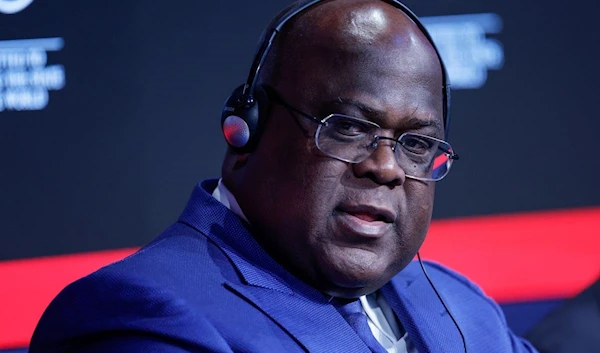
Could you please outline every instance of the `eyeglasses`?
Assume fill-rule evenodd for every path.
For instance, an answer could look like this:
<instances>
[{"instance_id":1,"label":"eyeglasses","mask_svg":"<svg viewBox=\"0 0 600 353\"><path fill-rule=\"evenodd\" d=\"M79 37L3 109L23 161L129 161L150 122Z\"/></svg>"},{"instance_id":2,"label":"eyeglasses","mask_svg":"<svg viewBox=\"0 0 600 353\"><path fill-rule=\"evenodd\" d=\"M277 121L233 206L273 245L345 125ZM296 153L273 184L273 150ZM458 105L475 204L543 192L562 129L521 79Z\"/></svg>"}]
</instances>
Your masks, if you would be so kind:
<instances>
[{"instance_id":1,"label":"eyeglasses","mask_svg":"<svg viewBox=\"0 0 600 353\"><path fill-rule=\"evenodd\" d=\"M331 114L323 119L319 119L292 106L283 99L273 87L265 86L265 90L270 98L284 106L291 114L295 113L312 121L319 124L315 134L315 140L317 148L326 155L348 163L359 163L367 159L379 146L380 141L389 140L394 142L391 146L399 166L404 170L406 177L422 181L439 181L447 175L454 160L458 160L459 156L453 152L451 145L445 141L429 136L417 133L407 132L396 138L382 136L383 129L377 123L341 114Z\"/></svg>"}]
</instances>

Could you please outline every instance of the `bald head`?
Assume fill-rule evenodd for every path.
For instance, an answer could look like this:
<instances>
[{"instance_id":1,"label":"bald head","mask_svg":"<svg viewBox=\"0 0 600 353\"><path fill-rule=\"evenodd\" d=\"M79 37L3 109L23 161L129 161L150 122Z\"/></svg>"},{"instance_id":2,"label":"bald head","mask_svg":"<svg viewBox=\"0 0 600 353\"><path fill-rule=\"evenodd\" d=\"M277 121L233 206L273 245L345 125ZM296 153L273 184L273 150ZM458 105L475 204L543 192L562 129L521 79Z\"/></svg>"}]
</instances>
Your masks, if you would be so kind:
<instances>
[{"instance_id":1,"label":"bald head","mask_svg":"<svg viewBox=\"0 0 600 353\"><path fill-rule=\"evenodd\" d=\"M282 80L294 80L306 73L306 61L325 58L330 60L328 70L339 70L343 60L348 59L354 60L359 64L375 60L383 64L401 61L407 71L429 72L434 80L442 77L441 65L434 48L415 23L400 9L384 1L378 0L329 0L315 5L297 16L285 25L281 35L276 38L276 42L268 58L268 63L262 73L261 81L273 85ZM419 55L409 55L418 51Z\"/></svg>"}]
</instances>

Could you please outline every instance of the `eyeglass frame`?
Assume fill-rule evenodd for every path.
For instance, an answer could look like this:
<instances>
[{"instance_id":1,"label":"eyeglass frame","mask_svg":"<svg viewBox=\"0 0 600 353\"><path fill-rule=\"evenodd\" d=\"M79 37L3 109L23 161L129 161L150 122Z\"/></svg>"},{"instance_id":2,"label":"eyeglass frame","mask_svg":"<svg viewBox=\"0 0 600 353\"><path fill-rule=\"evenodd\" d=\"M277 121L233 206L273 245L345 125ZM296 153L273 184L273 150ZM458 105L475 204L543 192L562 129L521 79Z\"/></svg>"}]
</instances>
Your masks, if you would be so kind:
<instances>
[{"instance_id":1,"label":"eyeglass frame","mask_svg":"<svg viewBox=\"0 0 600 353\"><path fill-rule=\"evenodd\" d=\"M274 87L267 85L261 85L269 98L274 100L279 103L291 113L293 112L318 124L319 126L315 132L314 137L317 148L323 153L332 158L345 162L353 164L360 163L367 159L379 146L378 141L383 140L388 140L396 142L391 148L393 152L397 155L396 149L398 145L401 145L400 141L404 136L408 135L428 138L440 143L447 144L450 148L449 150L441 149L448 156L448 164L446 172L438 179L419 177L409 175L405 173L406 178L422 181L431 181L436 182L442 180L450 171L453 161L459 160L459 155L454 152L451 145L445 140L418 133L410 132L404 132L398 138L376 135L374 135L371 144L375 144L373 151L360 161L354 161L335 156L322 150L319 143L318 138L320 131L323 126L327 126L327 121L332 117L336 116L364 122L381 130L384 129L376 123L371 121L343 114L335 113L329 114L324 118L320 119L297 108L288 103L277 91ZM396 162L401 169L402 167L396 155Z\"/></svg>"}]
</instances>

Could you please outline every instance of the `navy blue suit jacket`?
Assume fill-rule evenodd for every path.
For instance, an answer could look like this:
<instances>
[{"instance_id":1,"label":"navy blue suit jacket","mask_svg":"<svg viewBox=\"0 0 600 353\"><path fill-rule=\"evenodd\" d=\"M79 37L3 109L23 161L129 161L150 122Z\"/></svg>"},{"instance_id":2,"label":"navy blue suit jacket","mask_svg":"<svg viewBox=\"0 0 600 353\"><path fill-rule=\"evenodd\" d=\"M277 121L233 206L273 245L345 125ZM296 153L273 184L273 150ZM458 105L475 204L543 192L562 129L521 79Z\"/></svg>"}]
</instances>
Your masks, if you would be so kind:
<instances>
[{"instance_id":1,"label":"navy blue suit jacket","mask_svg":"<svg viewBox=\"0 0 600 353\"><path fill-rule=\"evenodd\" d=\"M324 295L293 276L269 256L259 245L239 218L211 196L217 180L208 180L197 185L186 208L178 221L152 242L127 258L104 268L66 287L49 306L38 324L30 345L30 353L82 352L369 352L367 347ZM465 278L437 264L426 263L428 273L441 293L465 335L470 353L534 352L533 348L526 342L512 334L499 307ZM463 345L458 331L427 281L417 263L411 263L380 290L420 352L463 352Z\"/></svg>"}]
</instances>

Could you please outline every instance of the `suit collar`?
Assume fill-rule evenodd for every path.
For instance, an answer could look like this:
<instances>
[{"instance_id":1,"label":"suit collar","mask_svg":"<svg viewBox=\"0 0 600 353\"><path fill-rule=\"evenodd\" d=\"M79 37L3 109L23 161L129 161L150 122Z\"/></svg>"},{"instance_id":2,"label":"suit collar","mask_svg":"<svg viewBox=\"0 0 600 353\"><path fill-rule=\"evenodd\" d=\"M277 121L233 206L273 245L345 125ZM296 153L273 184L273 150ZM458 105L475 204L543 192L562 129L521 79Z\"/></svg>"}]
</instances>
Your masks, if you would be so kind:
<instances>
[{"instance_id":1,"label":"suit collar","mask_svg":"<svg viewBox=\"0 0 600 353\"><path fill-rule=\"evenodd\" d=\"M210 194L217 185L218 180L211 179L203 181L196 185L186 207L179 219L180 222L185 223L199 231L221 247L225 251L240 274L245 284L291 293L296 287L295 278L265 252L250 233L249 226L217 200Z\"/></svg>"},{"instance_id":2,"label":"suit collar","mask_svg":"<svg viewBox=\"0 0 600 353\"><path fill-rule=\"evenodd\" d=\"M415 346L419 352L460 352L464 349L460 335L451 318L425 276L418 262L413 261L380 290L404 327Z\"/></svg>"}]
</instances>

